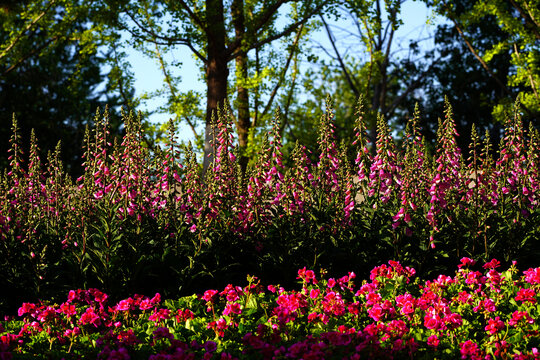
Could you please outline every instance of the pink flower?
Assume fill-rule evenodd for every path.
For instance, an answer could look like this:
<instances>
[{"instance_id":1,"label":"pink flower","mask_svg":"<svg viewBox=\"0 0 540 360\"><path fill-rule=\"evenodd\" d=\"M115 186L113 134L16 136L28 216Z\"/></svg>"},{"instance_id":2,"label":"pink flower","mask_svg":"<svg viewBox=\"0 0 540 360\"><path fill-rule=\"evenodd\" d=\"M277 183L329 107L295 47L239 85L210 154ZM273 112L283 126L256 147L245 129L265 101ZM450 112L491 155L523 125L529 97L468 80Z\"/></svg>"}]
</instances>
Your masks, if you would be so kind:
<instances>
[{"instance_id":1,"label":"pink flower","mask_svg":"<svg viewBox=\"0 0 540 360\"><path fill-rule=\"evenodd\" d=\"M525 275L525 280L530 284L539 284L540 282L540 268L531 268L523 272Z\"/></svg>"},{"instance_id":2,"label":"pink flower","mask_svg":"<svg viewBox=\"0 0 540 360\"><path fill-rule=\"evenodd\" d=\"M154 305L156 305L160 303L161 301L161 295L158 293L157 292L151 300L150 298L150 302Z\"/></svg>"},{"instance_id":3,"label":"pink flower","mask_svg":"<svg viewBox=\"0 0 540 360\"><path fill-rule=\"evenodd\" d=\"M298 270L298 275L297 279L301 279L307 283L313 282L311 283L316 284L317 284L317 282L314 271L312 270L306 270L306 267L303 268Z\"/></svg>"},{"instance_id":4,"label":"pink flower","mask_svg":"<svg viewBox=\"0 0 540 360\"><path fill-rule=\"evenodd\" d=\"M153 306L153 305L150 300L151 299L144 299L140 302L139 307L139 309L143 311L151 309Z\"/></svg>"},{"instance_id":5,"label":"pink flower","mask_svg":"<svg viewBox=\"0 0 540 360\"><path fill-rule=\"evenodd\" d=\"M32 303L23 303L21 307L18 310L18 316L22 316L28 313L29 314L33 314L36 308L36 305Z\"/></svg>"},{"instance_id":6,"label":"pink flower","mask_svg":"<svg viewBox=\"0 0 540 360\"><path fill-rule=\"evenodd\" d=\"M534 321L526 311L516 311L512 314L512 318L508 321L509 326L513 326L517 325L523 318L527 323L531 324L535 322Z\"/></svg>"},{"instance_id":7,"label":"pink flower","mask_svg":"<svg viewBox=\"0 0 540 360\"><path fill-rule=\"evenodd\" d=\"M374 320L378 322L379 321L380 321L383 315L383 311L382 307L378 304L376 304L368 310L368 315Z\"/></svg>"},{"instance_id":8,"label":"pink flower","mask_svg":"<svg viewBox=\"0 0 540 360\"><path fill-rule=\"evenodd\" d=\"M491 260L491 261L483 265L483 268L486 269L494 269L500 266L500 262L498 260L494 259Z\"/></svg>"},{"instance_id":9,"label":"pink flower","mask_svg":"<svg viewBox=\"0 0 540 360\"><path fill-rule=\"evenodd\" d=\"M217 296L218 292L217 290L208 290L206 291L205 291L202 297L202 301L203 300L207 302L212 302L216 294Z\"/></svg>"},{"instance_id":10,"label":"pink flower","mask_svg":"<svg viewBox=\"0 0 540 360\"><path fill-rule=\"evenodd\" d=\"M335 279L331 278L329 279L327 284L328 288L333 288L336 284L336 283Z\"/></svg>"},{"instance_id":11,"label":"pink flower","mask_svg":"<svg viewBox=\"0 0 540 360\"><path fill-rule=\"evenodd\" d=\"M488 320L488 324L485 328L486 331L491 335L492 335L498 332L504 328L505 326L504 322L500 320L500 319L499 315L494 319L490 319Z\"/></svg>"},{"instance_id":12,"label":"pink flower","mask_svg":"<svg viewBox=\"0 0 540 360\"><path fill-rule=\"evenodd\" d=\"M476 264L476 261L467 257L463 257L461 260L461 264L458 265L458 268L473 266Z\"/></svg>"},{"instance_id":13,"label":"pink flower","mask_svg":"<svg viewBox=\"0 0 540 360\"><path fill-rule=\"evenodd\" d=\"M523 289L519 289L516 295L515 299L516 301L529 302L533 304L537 303L537 295L534 289L529 289L521 288Z\"/></svg>"},{"instance_id":14,"label":"pink flower","mask_svg":"<svg viewBox=\"0 0 540 360\"><path fill-rule=\"evenodd\" d=\"M439 326L440 320L439 316L437 315L432 315L426 314L424 318L424 326L429 329L435 329Z\"/></svg>"},{"instance_id":15,"label":"pink flower","mask_svg":"<svg viewBox=\"0 0 540 360\"><path fill-rule=\"evenodd\" d=\"M101 321L100 316L95 313L93 308L87 308L87 309L84 314L83 313L81 317L78 322L82 325L91 324L95 326L96 327L100 325Z\"/></svg>"},{"instance_id":16,"label":"pink flower","mask_svg":"<svg viewBox=\"0 0 540 360\"><path fill-rule=\"evenodd\" d=\"M132 298L128 298L128 299L121 300L116 306L116 310L121 311L128 311L130 310L133 303L133 299Z\"/></svg>"},{"instance_id":17,"label":"pink flower","mask_svg":"<svg viewBox=\"0 0 540 360\"><path fill-rule=\"evenodd\" d=\"M103 192L102 190L98 190L98 191L93 194L95 195L93 195L95 199L99 200L99 199L103 198Z\"/></svg>"},{"instance_id":18,"label":"pink flower","mask_svg":"<svg viewBox=\"0 0 540 360\"><path fill-rule=\"evenodd\" d=\"M460 350L462 357L462 359L472 358L477 359L479 359L480 353L478 345L474 342L470 340L466 341L460 345Z\"/></svg>"},{"instance_id":19,"label":"pink flower","mask_svg":"<svg viewBox=\"0 0 540 360\"><path fill-rule=\"evenodd\" d=\"M223 315L227 316L231 314L241 314L242 312L242 310L240 304L236 303L227 303L225 308L223 312Z\"/></svg>"},{"instance_id":20,"label":"pink flower","mask_svg":"<svg viewBox=\"0 0 540 360\"><path fill-rule=\"evenodd\" d=\"M59 312L64 314L68 316L72 316L77 314L76 309L77 308L73 305L68 303L62 303L58 311Z\"/></svg>"},{"instance_id":21,"label":"pink flower","mask_svg":"<svg viewBox=\"0 0 540 360\"><path fill-rule=\"evenodd\" d=\"M432 347L437 348L439 344L439 340L437 336L438 335L430 335L427 340L427 344Z\"/></svg>"},{"instance_id":22,"label":"pink flower","mask_svg":"<svg viewBox=\"0 0 540 360\"><path fill-rule=\"evenodd\" d=\"M311 299L316 299L319 295L320 294L320 290L318 289L311 289L310 291L310 295L309 295Z\"/></svg>"}]
</instances>

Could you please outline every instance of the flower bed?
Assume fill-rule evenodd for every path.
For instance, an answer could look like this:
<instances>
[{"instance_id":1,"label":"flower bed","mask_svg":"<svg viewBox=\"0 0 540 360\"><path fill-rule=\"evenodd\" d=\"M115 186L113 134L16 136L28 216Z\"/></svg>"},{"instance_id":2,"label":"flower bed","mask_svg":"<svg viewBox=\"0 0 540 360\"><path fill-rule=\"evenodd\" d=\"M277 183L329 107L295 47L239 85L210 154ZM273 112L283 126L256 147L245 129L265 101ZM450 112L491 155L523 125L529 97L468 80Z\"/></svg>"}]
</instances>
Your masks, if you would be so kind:
<instances>
[{"instance_id":1,"label":"flower bed","mask_svg":"<svg viewBox=\"0 0 540 360\"><path fill-rule=\"evenodd\" d=\"M310 359L411 358L478 359L495 358L538 359L540 341L538 321L539 311L540 268L530 268L520 275L514 263L507 271L498 272L499 262L494 259L477 271L473 260L464 257L454 277L442 275L431 281L422 281L414 277L415 270L393 261L372 269L370 279L355 285L355 273L350 273L340 278L326 278L323 271L320 276L305 268L298 271L300 290L287 290L277 285L264 286L255 277L248 277L248 285L244 287L229 285L222 290L207 290L203 294L163 301L158 293L152 298L137 295L109 305L107 295L96 289L69 291L68 300L61 304L25 303L19 309L17 318L7 317L0 324L0 359L25 358L37 355L53 358L88 358L111 359L145 358L154 359L190 359L277 358Z\"/></svg>"},{"instance_id":2,"label":"flower bed","mask_svg":"<svg viewBox=\"0 0 540 360\"><path fill-rule=\"evenodd\" d=\"M420 112L416 110L398 147L386 122L379 117L376 134L368 134L364 113L359 105L354 143L336 136L333 112L329 106L320 122L318 149L281 144L279 115L243 175L235 145L232 113L226 111L216 118L215 157L203 178L193 150L177 143L173 123L164 148L147 149L141 120L126 116L124 138L113 138L108 130L108 114L96 114L95 125L86 133L81 167L85 172L75 180L66 173L60 159L60 147L43 162L35 135L31 137L29 151L24 150L16 120L13 124L9 167L0 174L0 312L15 308L23 301L47 298L58 303L67 289L98 288L115 298L160 290L167 299L204 291L200 286L216 288L240 281L249 273L290 288L289 277L299 268L327 269L333 273L368 273L371 268L391 258L413 266L424 279L450 272L463 255L485 261L497 257L506 267L515 259L525 268L538 265L540 228L540 134L534 126L522 123L519 109L509 118L497 148L488 135L481 138L474 129L468 152L457 148L457 134L450 103L447 107L435 143L422 137ZM339 148L342 139L347 145Z\"/></svg>"}]
</instances>

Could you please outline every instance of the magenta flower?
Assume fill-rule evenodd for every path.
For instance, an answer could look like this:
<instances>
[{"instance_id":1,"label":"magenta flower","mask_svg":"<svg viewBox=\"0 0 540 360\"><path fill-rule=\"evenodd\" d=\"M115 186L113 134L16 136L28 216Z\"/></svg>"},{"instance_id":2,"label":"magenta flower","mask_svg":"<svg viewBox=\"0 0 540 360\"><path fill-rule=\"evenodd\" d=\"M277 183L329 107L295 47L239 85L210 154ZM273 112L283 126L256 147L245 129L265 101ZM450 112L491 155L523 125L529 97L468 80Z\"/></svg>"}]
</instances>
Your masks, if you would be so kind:
<instances>
[{"instance_id":1,"label":"magenta flower","mask_svg":"<svg viewBox=\"0 0 540 360\"><path fill-rule=\"evenodd\" d=\"M533 318L525 311L521 311L517 310L512 314L512 318L508 321L508 325L513 326L517 325L521 320L525 320L527 323L532 324L535 322Z\"/></svg>"},{"instance_id":2,"label":"magenta flower","mask_svg":"<svg viewBox=\"0 0 540 360\"><path fill-rule=\"evenodd\" d=\"M458 265L458 268L473 266L476 264L476 261L467 257L463 257L461 260L461 264Z\"/></svg>"},{"instance_id":3,"label":"magenta flower","mask_svg":"<svg viewBox=\"0 0 540 360\"><path fill-rule=\"evenodd\" d=\"M128 299L121 300L116 306L116 310L119 311L129 311L131 308L133 304L133 300L132 298L128 298Z\"/></svg>"},{"instance_id":4,"label":"magenta flower","mask_svg":"<svg viewBox=\"0 0 540 360\"><path fill-rule=\"evenodd\" d=\"M154 305L151 303L150 299L144 299L140 302L139 307L139 309L143 311L151 309Z\"/></svg>"},{"instance_id":5,"label":"magenta flower","mask_svg":"<svg viewBox=\"0 0 540 360\"><path fill-rule=\"evenodd\" d=\"M501 321L499 316L498 316L494 319L490 319L488 320L488 324L485 328L486 331L491 335L492 335L498 332L503 329L504 329L505 325L503 321L502 320Z\"/></svg>"},{"instance_id":6,"label":"magenta flower","mask_svg":"<svg viewBox=\"0 0 540 360\"><path fill-rule=\"evenodd\" d=\"M478 344L470 340L467 340L467 341L461 344L460 345L460 350L462 357L462 359L466 359L468 358L472 359L479 360L481 359L480 354L480 350Z\"/></svg>"},{"instance_id":7,"label":"magenta flower","mask_svg":"<svg viewBox=\"0 0 540 360\"><path fill-rule=\"evenodd\" d=\"M18 316L22 316L26 314L30 314L33 315L36 308L36 305L32 303L23 303L21 307L18 310Z\"/></svg>"},{"instance_id":8,"label":"magenta flower","mask_svg":"<svg viewBox=\"0 0 540 360\"><path fill-rule=\"evenodd\" d=\"M96 327L100 325L101 324L101 320L100 316L95 313L93 308L87 308L87 310L81 316L78 322L82 325L91 324L95 326Z\"/></svg>"},{"instance_id":9,"label":"magenta flower","mask_svg":"<svg viewBox=\"0 0 540 360\"><path fill-rule=\"evenodd\" d=\"M202 297L202 301L203 300L207 302L213 302L214 298L218 293L218 291L216 290L208 290L206 291L205 291Z\"/></svg>"},{"instance_id":10,"label":"magenta flower","mask_svg":"<svg viewBox=\"0 0 540 360\"><path fill-rule=\"evenodd\" d=\"M59 310L58 308L58 312L62 313L68 316L72 316L77 314L76 308L74 305L67 303L63 303L62 305L61 303Z\"/></svg>"},{"instance_id":11,"label":"magenta flower","mask_svg":"<svg viewBox=\"0 0 540 360\"><path fill-rule=\"evenodd\" d=\"M427 342L428 345L434 348L437 348L439 344L439 337L438 339L437 335L432 335L428 337Z\"/></svg>"},{"instance_id":12,"label":"magenta flower","mask_svg":"<svg viewBox=\"0 0 540 360\"><path fill-rule=\"evenodd\" d=\"M524 272L526 281L530 284L540 284L540 268L531 268L525 271Z\"/></svg>"},{"instance_id":13,"label":"magenta flower","mask_svg":"<svg viewBox=\"0 0 540 360\"><path fill-rule=\"evenodd\" d=\"M440 318L438 315L434 314L429 314L427 312L424 318L424 326L429 329L437 329L439 326L440 322Z\"/></svg>"},{"instance_id":14,"label":"magenta flower","mask_svg":"<svg viewBox=\"0 0 540 360\"><path fill-rule=\"evenodd\" d=\"M241 314L242 312L242 308L240 304L236 303L227 303L223 312L223 315L226 316L230 316L230 314Z\"/></svg>"},{"instance_id":15,"label":"magenta flower","mask_svg":"<svg viewBox=\"0 0 540 360\"><path fill-rule=\"evenodd\" d=\"M373 320L377 322L380 321L384 314L381 305L377 304L374 305L374 306L369 309L368 310L368 314Z\"/></svg>"},{"instance_id":16,"label":"magenta flower","mask_svg":"<svg viewBox=\"0 0 540 360\"><path fill-rule=\"evenodd\" d=\"M320 294L320 290L318 289L311 289L310 292L309 297L312 299L317 299Z\"/></svg>"},{"instance_id":17,"label":"magenta flower","mask_svg":"<svg viewBox=\"0 0 540 360\"><path fill-rule=\"evenodd\" d=\"M515 298L516 301L529 302L533 304L537 303L537 295L535 289L530 289L522 288L518 290L518 291Z\"/></svg>"},{"instance_id":18,"label":"magenta flower","mask_svg":"<svg viewBox=\"0 0 540 360\"><path fill-rule=\"evenodd\" d=\"M500 262L498 260L494 259L491 260L491 261L483 265L483 268L486 269L494 269L500 266Z\"/></svg>"},{"instance_id":19,"label":"magenta flower","mask_svg":"<svg viewBox=\"0 0 540 360\"><path fill-rule=\"evenodd\" d=\"M298 275L297 279L301 279L308 284L311 282L315 285L317 284L317 282L315 274L313 270L306 270L306 267L303 268L298 270Z\"/></svg>"}]
</instances>

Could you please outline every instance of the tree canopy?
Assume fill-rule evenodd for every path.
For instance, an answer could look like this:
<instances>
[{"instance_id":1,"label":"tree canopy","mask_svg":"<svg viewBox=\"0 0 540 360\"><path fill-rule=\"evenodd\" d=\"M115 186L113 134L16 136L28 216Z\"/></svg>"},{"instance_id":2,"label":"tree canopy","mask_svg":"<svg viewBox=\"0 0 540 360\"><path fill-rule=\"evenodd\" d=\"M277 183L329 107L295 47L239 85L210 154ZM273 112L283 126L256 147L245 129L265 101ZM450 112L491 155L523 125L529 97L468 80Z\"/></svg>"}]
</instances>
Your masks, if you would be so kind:
<instances>
[{"instance_id":1,"label":"tree canopy","mask_svg":"<svg viewBox=\"0 0 540 360\"><path fill-rule=\"evenodd\" d=\"M30 1L5 3L0 12L0 138L9 140L13 115L17 118L23 135L24 143L29 143L31 129L35 129L43 152L54 150L58 142L62 142L62 156L69 169L76 173L78 169L71 169L71 165L77 163L86 125L90 124L96 108L109 106L112 114L112 131L119 131L119 116L114 116L120 105L129 105L132 101L133 89L119 90L120 75L111 61L112 49L99 47L112 39L99 38L105 34L100 32L92 20L95 15L92 8L81 1L58 1ZM6 166L8 142L3 140L0 144L0 162Z\"/></svg>"},{"instance_id":2,"label":"tree canopy","mask_svg":"<svg viewBox=\"0 0 540 360\"><path fill-rule=\"evenodd\" d=\"M405 0L316 0L304 1L282 0L181 0L172 2L160 0L99 0L90 2L59 0L3 1L0 5L0 137L8 139L13 113L28 139L31 127L35 129L44 152L54 149L57 140L62 140L64 158L68 163L77 157L85 126L90 123L96 108L110 105L113 131L122 131L116 115L122 105L125 111L138 111L143 99L135 97L134 82L137 76L130 68L127 54L135 52L154 60L162 73L163 89L145 97L166 96L167 102L163 110L178 124L188 125L197 146L204 151L204 170L211 162L214 146L212 124L219 108L229 107L233 116L243 171L254 156L277 107L281 108L281 127L285 148L291 150L297 139L316 149L314 126L329 94L334 97L338 136L346 145L353 137L356 102L361 95L367 104L368 135L373 142L379 113L402 133L416 103L420 104L422 116L419 122L427 139L433 139L446 95L453 104L462 148L466 148L472 123L497 135L501 124L516 98L520 100L525 117L537 126L540 109L539 92L539 0L486 1L482 0L424 0L427 7L447 21L438 24L433 48L421 48L414 38L409 45L396 43L396 34L408 21L402 10ZM206 84L205 94L182 90L183 61L189 56L194 57L199 67L198 77ZM5 166L7 145L2 143L0 150ZM409 52L407 56L397 55L396 45ZM173 50L182 52L174 62L169 55ZM326 45L319 45L320 37L327 39Z\"/></svg>"}]
</instances>

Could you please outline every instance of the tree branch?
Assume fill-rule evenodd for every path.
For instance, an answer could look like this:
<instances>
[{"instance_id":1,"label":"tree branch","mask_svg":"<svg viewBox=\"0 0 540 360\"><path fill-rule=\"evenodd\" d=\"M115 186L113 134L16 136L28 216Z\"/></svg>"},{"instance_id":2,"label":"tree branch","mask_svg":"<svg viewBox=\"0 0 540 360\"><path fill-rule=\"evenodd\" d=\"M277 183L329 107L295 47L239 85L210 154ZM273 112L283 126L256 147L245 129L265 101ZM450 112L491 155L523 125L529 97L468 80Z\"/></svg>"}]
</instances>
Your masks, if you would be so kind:
<instances>
[{"instance_id":1,"label":"tree branch","mask_svg":"<svg viewBox=\"0 0 540 360\"><path fill-rule=\"evenodd\" d=\"M34 49L19 59L16 63L12 65L8 68L2 73L2 77L6 75L18 67L22 63L36 54L40 52L48 46L53 42L59 39L58 38L57 36L51 38L47 41L41 46Z\"/></svg>"},{"instance_id":2,"label":"tree branch","mask_svg":"<svg viewBox=\"0 0 540 360\"><path fill-rule=\"evenodd\" d=\"M464 33L457 22L452 16L450 19L453 23L460 36L465 43L469 50L473 55L480 63L482 66L488 73L497 83L503 90L509 96L513 97L512 93L508 89L505 85L493 72L484 60L479 55L470 42L466 37Z\"/></svg>"},{"instance_id":3,"label":"tree branch","mask_svg":"<svg viewBox=\"0 0 540 360\"><path fill-rule=\"evenodd\" d=\"M1 59L6 56L11 49L15 46L26 32L31 28L50 10L52 6L55 2L55 0L51 0L48 5L46 9L28 24L16 37L6 49L4 49L0 55L0 59Z\"/></svg>"},{"instance_id":4,"label":"tree branch","mask_svg":"<svg viewBox=\"0 0 540 360\"><path fill-rule=\"evenodd\" d=\"M184 8L190 17L205 33L207 32L207 28L205 25L197 15L191 9L186 3L184 0L179 0L180 5Z\"/></svg>"},{"instance_id":5,"label":"tree branch","mask_svg":"<svg viewBox=\"0 0 540 360\"><path fill-rule=\"evenodd\" d=\"M278 91L282 84L291 62L298 45L303 29L303 25L301 25L298 31L293 43L288 57L285 65L282 72L276 85L273 89L269 99L265 107L261 116L263 118L267 114L270 109L276 95Z\"/></svg>"},{"instance_id":6,"label":"tree branch","mask_svg":"<svg viewBox=\"0 0 540 360\"><path fill-rule=\"evenodd\" d=\"M247 51L252 50L250 49L258 48L280 38L290 35L294 31L300 26L305 24L310 18L321 10L329 1L323 1L320 5L307 12L301 19L289 25L285 29L278 33L256 42L253 42L247 46ZM228 47L229 59L230 60L234 59L238 54L241 43L243 39L237 39ZM280 6L290 0L283 0L279 1L270 8L277 10ZM257 28L256 26L255 35L257 33L265 22L264 22ZM266 21L268 21L271 17L271 13Z\"/></svg>"},{"instance_id":7,"label":"tree branch","mask_svg":"<svg viewBox=\"0 0 540 360\"><path fill-rule=\"evenodd\" d=\"M540 101L539 92L538 94L537 86L536 82L535 82L530 69L528 66L525 66L526 70L528 74L528 78L530 82L533 93L534 93L537 100L538 101ZM518 61L521 61L521 57L519 52L518 49L517 44L514 43L514 50L516 55L518 59Z\"/></svg>"},{"instance_id":8,"label":"tree branch","mask_svg":"<svg viewBox=\"0 0 540 360\"><path fill-rule=\"evenodd\" d=\"M538 24L532 16L528 16L530 15L530 11L529 10L529 15L525 13L525 11L514 1L516 0L510 0L510 2L514 8L518 11L522 18L524 19L525 23L529 25L531 30L534 34L536 38L540 40L540 33L538 30L539 26Z\"/></svg>"},{"instance_id":9,"label":"tree branch","mask_svg":"<svg viewBox=\"0 0 540 360\"><path fill-rule=\"evenodd\" d=\"M396 98L394 100L388 107L385 114L385 118L390 118L397 107L403 100L407 96L413 91L420 87L422 83L423 78L431 72L431 71L438 62L440 58L433 61L429 67L423 72L419 76L419 77L412 82L403 93Z\"/></svg>"},{"instance_id":10,"label":"tree branch","mask_svg":"<svg viewBox=\"0 0 540 360\"><path fill-rule=\"evenodd\" d=\"M165 62L157 44L155 45L156 49L156 55L158 59L159 63L167 85L171 94L172 98L176 100L177 98L176 90L172 82L172 80L169 72L167 71ZM187 116L184 116L184 117L196 138L198 138L199 137L197 133L194 125L191 121Z\"/></svg>"},{"instance_id":11,"label":"tree branch","mask_svg":"<svg viewBox=\"0 0 540 360\"><path fill-rule=\"evenodd\" d=\"M206 64L207 60L193 45L188 39L181 38L177 38L165 36L158 34L139 23L130 13L126 12L128 16L137 26L141 30L151 36L151 38L148 38L135 33L130 29L126 27L121 27L126 30L133 36L140 39L156 44L165 45L177 44L186 46L202 61ZM162 40L168 42L165 44L161 43L157 43L157 39Z\"/></svg>"},{"instance_id":12,"label":"tree branch","mask_svg":"<svg viewBox=\"0 0 540 360\"><path fill-rule=\"evenodd\" d=\"M330 41L336 55L341 68L349 85L355 96L355 99L359 97L360 93L358 88L351 77L343 60L336 46L334 38L329 27L322 14L321 13L320 17L323 23L327 33L327 35Z\"/></svg>"},{"instance_id":13,"label":"tree branch","mask_svg":"<svg viewBox=\"0 0 540 360\"><path fill-rule=\"evenodd\" d=\"M501 88L510 98L514 98L514 96L506 86L496 75L490 68L487 64L479 55L467 38L457 22L454 17L448 16L454 25L460 36L465 43L472 54L478 60L482 66ZM520 105L531 117L532 112L523 104Z\"/></svg>"}]
</instances>

